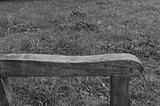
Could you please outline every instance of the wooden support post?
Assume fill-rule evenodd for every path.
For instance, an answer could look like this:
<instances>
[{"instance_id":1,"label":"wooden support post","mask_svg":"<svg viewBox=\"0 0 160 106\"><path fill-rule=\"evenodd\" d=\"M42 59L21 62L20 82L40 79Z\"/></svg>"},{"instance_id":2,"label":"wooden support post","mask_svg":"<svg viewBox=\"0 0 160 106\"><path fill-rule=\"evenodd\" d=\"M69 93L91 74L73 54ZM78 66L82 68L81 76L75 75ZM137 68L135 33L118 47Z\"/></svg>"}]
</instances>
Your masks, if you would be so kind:
<instances>
[{"instance_id":1,"label":"wooden support post","mask_svg":"<svg viewBox=\"0 0 160 106\"><path fill-rule=\"evenodd\" d=\"M129 94L128 93L129 81L130 77L128 76L113 75L112 77L111 75L111 86L110 99L110 103L111 105L109 106L130 106Z\"/></svg>"},{"instance_id":2,"label":"wooden support post","mask_svg":"<svg viewBox=\"0 0 160 106\"><path fill-rule=\"evenodd\" d=\"M13 103L13 98L14 100L13 96L13 92L8 78L7 77L5 78L1 78L0 76L0 106L14 106Z\"/></svg>"}]
</instances>

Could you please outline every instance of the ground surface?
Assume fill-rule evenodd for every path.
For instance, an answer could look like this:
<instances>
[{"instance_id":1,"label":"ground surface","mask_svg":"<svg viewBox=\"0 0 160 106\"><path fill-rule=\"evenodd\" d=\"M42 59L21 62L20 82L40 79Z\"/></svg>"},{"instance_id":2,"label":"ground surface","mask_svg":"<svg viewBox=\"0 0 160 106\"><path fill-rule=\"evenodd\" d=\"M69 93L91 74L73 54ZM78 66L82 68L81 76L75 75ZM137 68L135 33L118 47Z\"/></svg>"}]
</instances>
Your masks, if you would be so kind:
<instances>
[{"instance_id":1,"label":"ground surface","mask_svg":"<svg viewBox=\"0 0 160 106\"><path fill-rule=\"evenodd\" d=\"M141 60L145 67L145 71L142 75L148 80L153 81L157 84L149 83L145 84L139 79L134 77L130 82L130 90L131 106L160 106L160 87L156 85L160 83L160 73L159 69L160 51L160 4L159 0L85 0L36 0L38 1L30 0L5 0L0 2L0 53L36 53L47 54L70 55L87 55L111 53L131 53L137 56ZM56 78L11 78L13 88L16 98L16 104L23 103L31 104L35 106L102 106L109 103L109 93L110 89L109 87L110 77L88 77L60 78Z\"/></svg>"}]
</instances>

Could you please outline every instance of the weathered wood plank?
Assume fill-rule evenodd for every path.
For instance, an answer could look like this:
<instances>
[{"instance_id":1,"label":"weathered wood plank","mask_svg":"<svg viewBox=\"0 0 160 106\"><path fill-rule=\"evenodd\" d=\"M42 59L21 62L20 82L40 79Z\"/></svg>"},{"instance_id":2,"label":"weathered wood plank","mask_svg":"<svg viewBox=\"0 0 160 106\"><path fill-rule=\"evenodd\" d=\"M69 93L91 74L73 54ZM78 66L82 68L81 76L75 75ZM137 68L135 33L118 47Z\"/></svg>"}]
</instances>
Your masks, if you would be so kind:
<instances>
[{"instance_id":1,"label":"weathered wood plank","mask_svg":"<svg viewBox=\"0 0 160 106\"><path fill-rule=\"evenodd\" d=\"M130 77L128 76L120 76L116 75L114 76L115 75L111 76L111 84L110 99L110 103L111 105L109 106L130 106L130 102L128 93L129 81Z\"/></svg>"},{"instance_id":2,"label":"weathered wood plank","mask_svg":"<svg viewBox=\"0 0 160 106\"><path fill-rule=\"evenodd\" d=\"M138 58L133 55L124 53L117 53L113 54L96 55L88 56L73 56L53 55L33 54L4 54L0 55L0 75L4 77L11 77L16 76L14 77L34 76L96 76L117 75L137 75L137 72L139 72L143 71L143 67L141 63L138 59Z\"/></svg>"},{"instance_id":3,"label":"weathered wood plank","mask_svg":"<svg viewBox=\"0 0 160 106\"><path fill-rule=\"evenodd\" d=\"M14 106L13 103L14 102L13 99L14 99L13 96L13 92L9 81L8 78L0 78L0 106Z\"/></svg>"}]
</instances>

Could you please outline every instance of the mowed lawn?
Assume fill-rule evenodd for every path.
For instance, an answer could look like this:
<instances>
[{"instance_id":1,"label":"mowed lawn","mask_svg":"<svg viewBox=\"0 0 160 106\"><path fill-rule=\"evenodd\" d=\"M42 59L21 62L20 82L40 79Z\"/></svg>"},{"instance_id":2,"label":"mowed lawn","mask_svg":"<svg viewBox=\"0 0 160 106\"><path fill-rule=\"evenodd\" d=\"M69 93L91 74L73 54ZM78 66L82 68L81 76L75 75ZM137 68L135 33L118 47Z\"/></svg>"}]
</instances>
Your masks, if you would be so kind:
<instances>
[{"instance_id":1,"label":"mowed lawn","mask_svg":"<svg viewBox=\"0 0 160 106\"><path fill-rule=\"evenodd\" d=\"M133 77L130 82L129 91L131 102L131 106L160 106L160 28L160 4L159 0L34 0L2 0L0 3L0 54L9 53L27 53L61 55L91 55L111 53L130 53L135 55L143 62L145 69L143 75L146 80L151 83L144 83L137 77ZM15 101L17 105L23 103L30 104L34 106L98 106L109 105L110 98L109 94L110 90L109 86L110 78L108 77L40 77L36 78L32 77L26 78L10 78L15 95L16 100Z\"/></svg>"}]
</instances>

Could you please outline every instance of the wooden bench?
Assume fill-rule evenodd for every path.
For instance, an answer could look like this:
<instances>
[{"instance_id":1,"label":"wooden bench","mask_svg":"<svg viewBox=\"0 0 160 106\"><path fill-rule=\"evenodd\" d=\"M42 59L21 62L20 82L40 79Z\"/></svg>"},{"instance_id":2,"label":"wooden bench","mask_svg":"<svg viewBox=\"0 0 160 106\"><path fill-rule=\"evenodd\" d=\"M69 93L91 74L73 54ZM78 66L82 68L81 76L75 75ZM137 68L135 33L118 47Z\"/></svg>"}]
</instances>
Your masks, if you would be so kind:
<instances>
[{"instance_id":1,"label":"wooden bench","mask_svg":"<svg viewBox=\"0 0 160 106\"><path fill-rule=\"evenodd\" d=\"M128 93L129 81L130 77L138 75L144 70L144 68L142 64L136 56L130 54L124 53L115 53L113 54L96 55L88 56L71 56L55 55L33 54L0 54L0 106L14 106L14 100L13 93L8 77L46 77L51 76L55 77L68 76L111 76L111 84L110 101L110 105L113 106L130 106L129 94Z\"/></svg>"}]
</instances>

